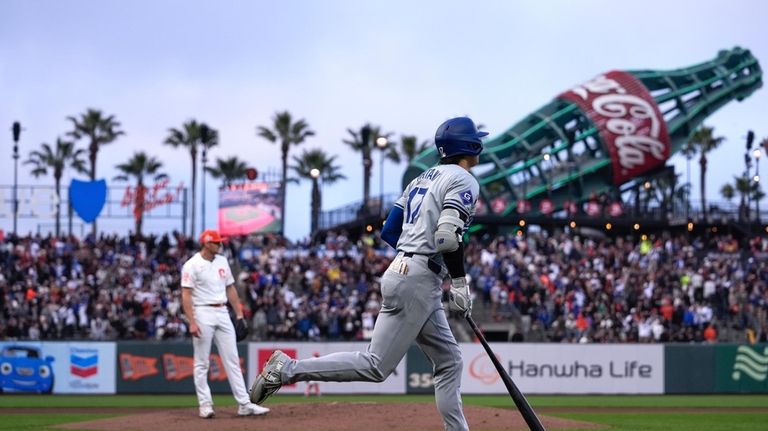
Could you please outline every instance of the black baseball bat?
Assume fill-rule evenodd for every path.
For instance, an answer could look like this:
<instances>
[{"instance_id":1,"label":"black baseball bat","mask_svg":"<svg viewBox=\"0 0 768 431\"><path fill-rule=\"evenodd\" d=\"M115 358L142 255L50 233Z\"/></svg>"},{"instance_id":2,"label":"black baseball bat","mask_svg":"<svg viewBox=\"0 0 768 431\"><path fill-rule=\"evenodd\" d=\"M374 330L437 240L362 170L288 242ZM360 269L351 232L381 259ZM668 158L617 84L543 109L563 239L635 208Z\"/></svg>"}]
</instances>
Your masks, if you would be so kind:
<instances>
[{"instance_id":1,"label":"black baseball bat","mask_svg":"<svg viewBox=\"0 0 768 431\"><path fill-rule=\"evenodd\" d=\"M494 365L497 371L504 383L510 395L531 431L545 431L544 427L525 397L516 386L497 358L480 330L472 318L469 314L466 319L481 343Z\"/></svg>"}]
</instances>

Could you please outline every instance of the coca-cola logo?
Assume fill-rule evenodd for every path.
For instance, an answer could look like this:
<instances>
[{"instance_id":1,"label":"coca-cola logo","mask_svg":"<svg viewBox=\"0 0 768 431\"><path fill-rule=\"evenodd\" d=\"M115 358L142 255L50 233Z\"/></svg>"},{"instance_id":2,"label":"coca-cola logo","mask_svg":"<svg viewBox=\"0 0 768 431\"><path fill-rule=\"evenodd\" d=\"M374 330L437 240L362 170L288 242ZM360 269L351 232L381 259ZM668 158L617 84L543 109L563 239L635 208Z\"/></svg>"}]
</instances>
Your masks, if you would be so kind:
<instances>
[{"instance_id":1,"label":"coca-cola logo","mask_svg":"<svg viewBox=\"0 0 768 431\"><path fill-rule=\"evenodd\" d=\"M622 215L623 213L623 208L620 202L614 202L610 204L609 209L609 215L613 217L618 217Z\"/></svg>"},{"instance_id":2,"label":"coca-cola logo","mask_svg":"<svg viewBox=\"0 0 768 431\"><path fill-rule=\"evenodd\" d=\"M578 206L576 202L574 201L567 200L563 203L563 207L565 210L569 215L573 215L577 213L578 211Z\"/></svg>"},{"instance_id":3,"label":"coca-cola logo","mask_svg":"<svg viewBox=\"0 0 768 431\"><path fill-rule=\"evenodd\" d=\"M634 76L626 72L612 71L564 93L561 97L576 103L596 125L612 159L614 178L614 183L620 184L663 163L670 156L670 140L665 123L657 105L645 86Z\"/></svg>"},{"instance_id":4,"label":"coca-cola logo","mask_svg":"<svg viewBox=\"0 0 768 431\"><path fill-rule=\"evenodd\" d=\"M494 199L491 201L491 206L493 210L494 213L502 213L505 209L507 205L506 201L503 197L499 197Z\"/></svg>"},{"instance_id":5,"label":"coca-cola logo","mask_svg":"<svg viewBox=\"0 0 768 431\"><path fill-rule=\"evenodd\" d=\"M531 206L530 201L526 200L518 200L516 206L516 208L517 212L521 214L526 213L530 210Z\"/></svg>"},{"instance_id":6,"label":"coca-cola logo","mask_svg":"<svg viewBox=\"0 0 768 431\"><path fill-rule=\"evenodd\" d=\"M597 216L601 213L601 208L600 204L594 201L591 201L587 203L586 209L586 213L591 216Z\"/></svg>"},{"instance_id":7,"label":"coca-cola logo","mask_svg":"<svg viewBox=\"0 0 768 431\"><path fill-rule=\"evenodd\" d=\"M539 209L541 213L547 215L551 213L554 209L554 207L553 203L550 199L546 198L541 201L539 205Z\"/></svg>"}]
</instances>

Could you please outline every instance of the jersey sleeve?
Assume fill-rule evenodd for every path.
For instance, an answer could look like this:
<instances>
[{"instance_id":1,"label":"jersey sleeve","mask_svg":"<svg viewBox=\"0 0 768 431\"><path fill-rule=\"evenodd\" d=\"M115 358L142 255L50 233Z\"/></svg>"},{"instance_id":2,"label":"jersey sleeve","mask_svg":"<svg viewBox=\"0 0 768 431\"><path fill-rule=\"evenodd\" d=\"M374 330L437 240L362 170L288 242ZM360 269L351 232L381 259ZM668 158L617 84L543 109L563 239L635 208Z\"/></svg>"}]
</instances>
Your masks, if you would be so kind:
<instances>
[{"instance_id":1,"label":"jersey sleeve","mask_svg":"<svg viewBox=\"0 0 768 431\"><path fill-rule=\"evenodd\" d=\"M450 208L458 211L461 219L465 222L464 231L468 228L474 216L476 204L479 193L479 186L477 181L471 174L467 174L459 176L453 181L449 183L443 203L443 209Z\"/></svg>"},{"instance_id":2,"label":"jersey sleeve","mask_svg":"<svg viewBox=\"0 0 768 431\"><path fill-rule=\"evenodd\" d=\"M182 266L181 277L181 286L185 288L194 288L194 286L196 279L193 269L193 267L188 261Z\"/></svg>"},{"instance_id":3,"label":"jersey sleeve","mask_svg":"<svg viewBox=\"0 0 768 431\"><path fill-rule=\"evenodd\" d=\"M230 266L227 261L226 268L226 281L225 286L228 286L234 284L235 282L232 271Z\"/></svg>"},{"instance_id":4,"label":"jersey sleeve","mask_svg":"<svg viewBox=\"0 0 768 431\"><path fill-rule=\"evenodd\" d=\"M411 187L410 183L405 189L400 197L400 198L395 201L394 206L399 208L404 211L407 202L408 192Z\"/></svg>"}]
</instances>

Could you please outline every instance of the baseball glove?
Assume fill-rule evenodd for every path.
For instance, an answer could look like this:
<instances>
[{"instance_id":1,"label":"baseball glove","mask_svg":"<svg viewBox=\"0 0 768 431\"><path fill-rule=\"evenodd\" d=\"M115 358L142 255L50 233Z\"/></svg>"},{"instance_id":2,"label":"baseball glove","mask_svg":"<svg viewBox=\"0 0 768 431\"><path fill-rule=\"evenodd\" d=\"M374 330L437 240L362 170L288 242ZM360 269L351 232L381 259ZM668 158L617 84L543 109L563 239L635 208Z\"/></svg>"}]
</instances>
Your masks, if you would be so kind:
<instances>
[{"instance_id":1,"label":"baseball glove","mask_svg":"<svg viewBox=\"0 0 768 431\"><path fill-rule=\"evenodd\" d=\"M236 336L236 341L241 341L247 338L249 331L248 327L247 322L244 318L242 318L235 321L234 324Z\"/></svg>"}]
</instances>

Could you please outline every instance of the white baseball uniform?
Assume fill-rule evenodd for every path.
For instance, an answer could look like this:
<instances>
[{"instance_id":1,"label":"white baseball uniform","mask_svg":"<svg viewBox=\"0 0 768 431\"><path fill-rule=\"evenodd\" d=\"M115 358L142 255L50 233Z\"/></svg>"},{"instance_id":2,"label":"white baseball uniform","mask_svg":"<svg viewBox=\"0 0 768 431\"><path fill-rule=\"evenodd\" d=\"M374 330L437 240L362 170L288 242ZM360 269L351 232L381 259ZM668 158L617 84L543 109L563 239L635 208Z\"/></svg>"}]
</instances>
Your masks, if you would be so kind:
<instances>
[{"instance_id":1,"label":"white baseball uniform","mask_svg":"<svg viewBox=\"0 0 768 431\"><path fill-rule=\"evenodd\" d=\"M198 252L183 265L181 287L191 289L195 320L200 330L200 337L193 337L194 361L194 381L199 405L214 405L207 379L210 362L211 342L215 341L225 369L234 397L241 406L250 402L248 393L246 389L237 349L235 330L228 312L226 290L228 286L234 284L234 279L226 257L217 254L213 261L208 261Z\"/></svg>"}]
</instances>

